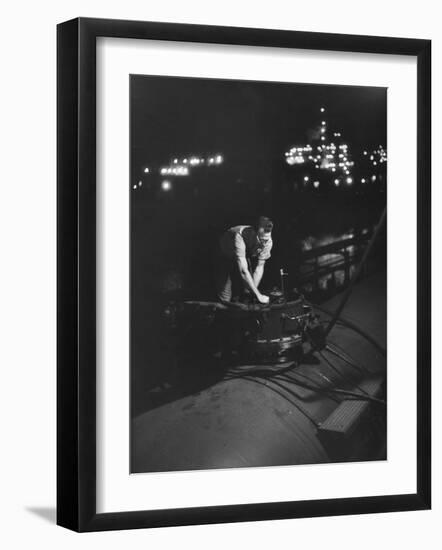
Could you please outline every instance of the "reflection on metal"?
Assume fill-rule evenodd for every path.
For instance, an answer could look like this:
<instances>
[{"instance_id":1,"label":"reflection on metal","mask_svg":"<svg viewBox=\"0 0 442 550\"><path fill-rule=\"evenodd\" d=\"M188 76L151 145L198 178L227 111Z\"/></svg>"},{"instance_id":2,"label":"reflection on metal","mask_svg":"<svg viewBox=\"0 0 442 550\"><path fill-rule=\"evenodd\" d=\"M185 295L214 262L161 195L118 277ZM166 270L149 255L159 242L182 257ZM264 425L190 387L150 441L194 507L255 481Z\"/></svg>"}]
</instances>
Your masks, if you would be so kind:
<instances>
[{"instance_id":1,"label":"reflection on metal","mask_svg":"<svg viewBox=\"0 0 442 550\"><path fill-rule=\"evenodd\" d=\"M243 362L266 363L281 363L291 359L296 353L303 342L307 341L310 333L317 326L316 317L302 295L295 294L289 299L278 289L274 289L270 294L271 303L267 305L238 303L226 303L191 301L169 304L167 311L168 319L180 334L185 333L189 335L199 330L204 324L218 333L218 338L225 352L236 353Z\"/></svg>"}]
</instances>

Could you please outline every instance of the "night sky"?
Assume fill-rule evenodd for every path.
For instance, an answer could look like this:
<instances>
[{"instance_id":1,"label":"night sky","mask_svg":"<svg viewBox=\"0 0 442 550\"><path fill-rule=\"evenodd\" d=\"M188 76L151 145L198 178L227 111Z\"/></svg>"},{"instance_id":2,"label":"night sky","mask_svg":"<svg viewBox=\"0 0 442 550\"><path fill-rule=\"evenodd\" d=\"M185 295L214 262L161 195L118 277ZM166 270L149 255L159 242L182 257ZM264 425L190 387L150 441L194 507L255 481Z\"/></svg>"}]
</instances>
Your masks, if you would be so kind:
<instances>
[{"instance_id":1,"label":"night sky","mask_svg":"<svg viewBox=\"0 0 442 550\"><path fill-rule=\"evenodd\" d=\"M303 144L308 142L309 130L320 124L322 116L319 110L323 105L326 109L325 117L332 131L342 132L343 138L355 148L386 146L386 88L338 86L168 77L142 76L131 76L132 142L133 170L143 165L167 163L173 155L199 154L221 152L233 162L237 157L254 162L257 158L266 159L282 158L284 151L293 144Z\"/></svg>"}]
</instances>

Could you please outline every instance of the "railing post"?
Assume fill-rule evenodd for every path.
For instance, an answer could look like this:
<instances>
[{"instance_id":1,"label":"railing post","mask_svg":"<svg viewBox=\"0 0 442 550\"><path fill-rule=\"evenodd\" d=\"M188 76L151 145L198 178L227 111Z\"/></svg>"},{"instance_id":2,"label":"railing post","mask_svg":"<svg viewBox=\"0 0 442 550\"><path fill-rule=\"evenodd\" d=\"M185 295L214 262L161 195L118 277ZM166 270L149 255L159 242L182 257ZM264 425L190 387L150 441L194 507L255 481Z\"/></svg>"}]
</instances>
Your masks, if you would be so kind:
<instances>
[{"instance_id":1,"label":"railing post","mask_svg":"<svg viewBox=\"0 0 442 550\"><path fill-rule=\"evenodd\" d=\"M319 259L318 255L315 256L314 271L314 277L315 281L314 282L315 286L315 290L318 291L319 289Z\"/></svg>"},{"instance_id":2,"label":"railing post","mask_svg":"<svg viewBox=\"0 0 442 550\"><path fill-rule=\"evenodd\" d=\"M346 285L349 283L350 279L350 256L347 248L344 248L343 252L344 260L344 284Z\"/></svg>"}]
</instances>

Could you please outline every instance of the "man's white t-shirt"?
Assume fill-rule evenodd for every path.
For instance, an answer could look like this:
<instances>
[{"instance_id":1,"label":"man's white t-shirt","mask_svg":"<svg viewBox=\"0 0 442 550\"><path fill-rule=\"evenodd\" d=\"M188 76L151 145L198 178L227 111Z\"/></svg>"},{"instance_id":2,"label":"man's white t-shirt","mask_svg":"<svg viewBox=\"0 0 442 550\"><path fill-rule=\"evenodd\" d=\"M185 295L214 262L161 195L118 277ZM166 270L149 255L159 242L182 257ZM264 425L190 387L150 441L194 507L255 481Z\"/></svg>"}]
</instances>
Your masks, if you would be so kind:
<instances>
[{"instance_id":1,"label":"man's white t-shirt","mask_svg":"<svg viewBox=\"0 0 442 550\"><path fill-rule=\"evenodd\" d=\"M273 244L271 237L263 243L259 240L256 231L252 226L243 225L239 225L230 228L224 233L220 239L220 246L223 256L232 259L250 257L265 261L269 259L271 255L271 251Z\"/></svg>"}]
</instances>

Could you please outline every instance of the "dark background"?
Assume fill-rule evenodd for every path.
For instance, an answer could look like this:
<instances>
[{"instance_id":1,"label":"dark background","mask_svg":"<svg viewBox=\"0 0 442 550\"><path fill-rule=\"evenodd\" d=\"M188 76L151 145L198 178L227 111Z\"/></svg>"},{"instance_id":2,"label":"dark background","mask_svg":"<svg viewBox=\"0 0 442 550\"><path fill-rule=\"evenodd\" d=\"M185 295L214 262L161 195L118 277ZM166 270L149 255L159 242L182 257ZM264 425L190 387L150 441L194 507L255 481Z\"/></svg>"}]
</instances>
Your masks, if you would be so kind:
<instances>
[{"instance_id":1,"label":"dark background","mask_svg":"<svg viewBox=\"0 0 442 550\"><path fill-rule=\"evenodd\" d=\"M146 408L145 392L164 382L169 369L176 368L173 348L168 341L161 315L169 299L213 299L212 257L218 236L231 225L251 223L261 214L271 216L275 222L273 251L262 284L264 289L278 282L279 268L290 268L295 264L305 239L337 238L346 233L374 227L386 202L385 176L369 187L359 184L337 189L321 174L321 188L302 187L300 168L287 166L283 153L295 145L304 145L314 140L321 121L326 120L331 131L341 132L343 141L348 144L356 164L353 172L356 176L362 174L362 150L386 145L386 88L237 81L132 75L130 80L131 190L131 342L132 412L137 415ZM161 176L159 171L162 166L169 166L174 157L203 156L222 154L224 161L220 166L195 168L188 177ZM160 186L165 179L171 183L171 189L166 191Z\"/></svg>"}]
</instances>

